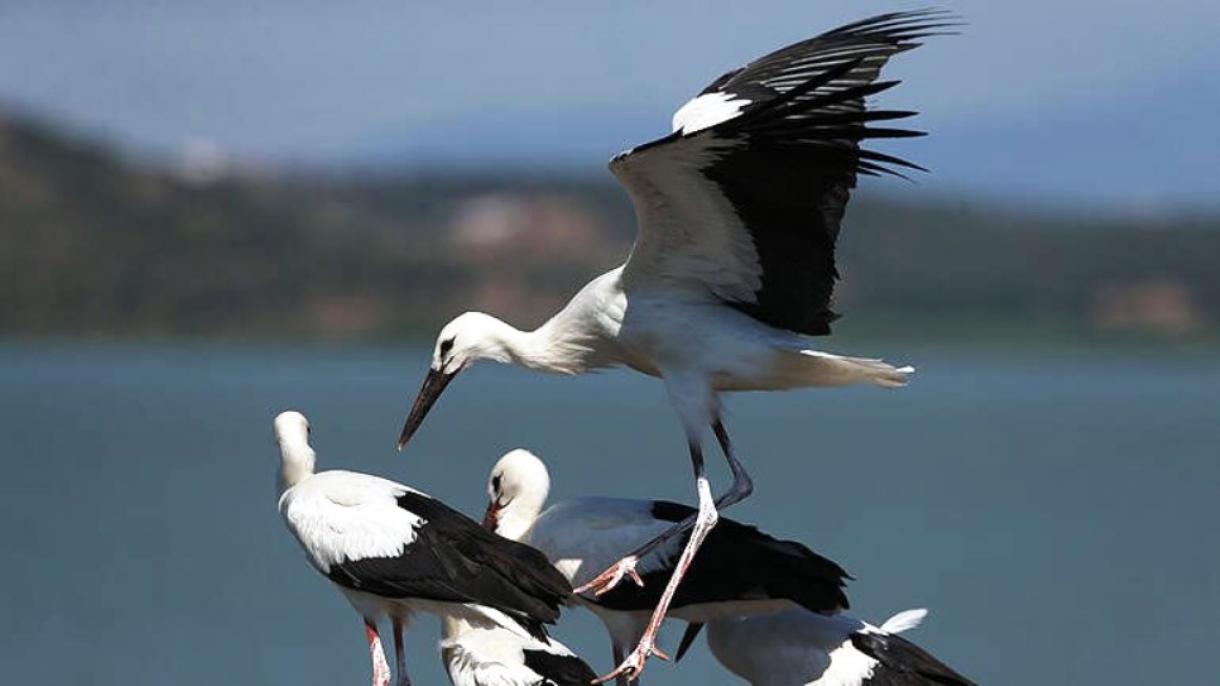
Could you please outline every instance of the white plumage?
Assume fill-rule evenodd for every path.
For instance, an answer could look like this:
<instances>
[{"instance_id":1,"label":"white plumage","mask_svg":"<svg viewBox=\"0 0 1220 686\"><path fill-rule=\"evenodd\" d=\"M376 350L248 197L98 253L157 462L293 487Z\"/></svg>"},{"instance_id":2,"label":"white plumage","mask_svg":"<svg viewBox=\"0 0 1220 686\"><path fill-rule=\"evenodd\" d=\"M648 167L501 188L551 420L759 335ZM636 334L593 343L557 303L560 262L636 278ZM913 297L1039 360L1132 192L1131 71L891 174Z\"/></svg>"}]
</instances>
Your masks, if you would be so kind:
<instances>
[{"instance_id":1,"label":"white plumage","mask_svg":"<svg viewBox=\"0 0 1220 686\"><path fill-rule=\"evenodd\" d=\"M281 453L279 509L286 524L304 550L312 565L335 584L363 619L372 661L374 686L388 686L390 676L377 625L387 619L393 624L399 686L409 685L402 642L403 630L414 614L424 612L480 626L495 626L524 638L546 637L541 624L556 621L559 604L570 595L570 585L534 550L489 534L474 522L423 493L402 484L366 474L344 471L314 472L315 454L308 441L309 423L301 413L289 411L276 416L274 427Z\"/></svg>"},{"instance_id":2,"label":"white plumage","mask_svg":"<svg viewBox=\"0 0 1220 686\"><path fill-rule=\"evenodd\" d=\"M409 492L419 493L399 483L370 475L340 470L334 470L317 474L284 491L279 501L279 510L314 566L323 574L329 574L332 566L348 560L382 557L397 557L416 537L416 530L423 522L422 518L398 506L397 498Z\"/></svg>"},{"instance_id":3,"label":"white plumage","mask_svg":"<svg viewBox=\"0 0 1220 686\"><path fill-rule=\"evenodd\" d=\"M546 507L551 476L542 460L527 450L515 449L499 459L490 472L487 485L489 501L484 524L506 538L526 542L543 553L574 585L584 584L610 564L668 529L691 508L661 501L598 497L571 498ZM794 542L777 540L749 526L726 520L713 532L690 577L676 597L668 616L698 624L712 619L771 612L798 607L824 612L837 612L847 604L842 588L847 573L833 563ZM638 642L647 629L658 589L654 587L668 577L684 546L679 539L662 544L641 559L636 568L645 588L628 583L601 596L576 598L604 623L617 659Z\"/></svg>"},{"instance_id":4,"label":"white plumage","mask_svg":"<svg viewBox=\"0 0 1220 686\"><path fill-rule=\"evenodd\" d=\"M550 477L544 463L529 451L518 449L505 454L493 467L488 480L489 502L484 524L503 537L528 543L543 552L559 571L575 586L584 584L622 556L666 530L671 525L649 516L647 502L607 498L574 498L546 507L550 486ZM617 610L605 607L580 596L575 596L580 605L593 612L602 622L610 638L616 665L641 637L648 623L650 610ZM651 555L641 561L637 571L645 575L661 565L658 555ZM619 685L626 684L627 679L619 674Z\"/></svg>"},{"instance_id":5,"label":"white plumage","mask_svg":"<svg viewBox=\"0 0 1220 686\"><path fill-rule=\"evenodd\" d=\"M784 48L720 77L674 114L674 133L615 156L609 167L630 195L638 219L638 237L625 264L591 281L558 313L535 331L522 331L483 313L466 313L447 323L438 336L430 367L399 436L400 449L410 440L443 390L458 373L480 359L515 364L541 371L573 375L608 366L626 366L661 379L686 434L696 479L698 513L661 534L666 537L694 528L642 641L616 673L637 676L655 646L655 632L693 556L717 520L717 511L750 495L753 486L733 451L721 419L719 392L865 383L888 387L904 385L911 368L817 351L807 336L828 334L835 316L830 307L836 272L834 248L849 195L859 174L877 175L916 165L859 147L862 139L918 135L908 130L868 127L867 123L904 117L913 113L867 109L864 99L895 84L876 81L885 62L945 25L946 16L932 11L880 15ZM735 477L729 490L715 501L704 473L702 446L710 426ZM626 556L592 581L589 588L603 592L634 572L639 554Z\"/></svg>"},{"instance_id":6,"label":"white plumage","mask_svg":"<svg viewBox=\"0 0 1220 686\"><path fill-rule=\"evenodd\" d=\"M548 508L539 516L529 535L522 539L543 552L574 586L583 585L620 558L668 529L673 524L651 516L649 501L604 497L578 497L565 500ZM661 552L672 555L672 550L657 550L644 557L635 569L642 575L666 568ZM510 504L505 511L514 509Z\"/></svg>"},{"instance_id":7,"label":"white plumage","mask_svg":"<svg viewBox=\"0 0 1220 686\"><path fill-rule=\"evenodd\" d=\"M927 610L915 609L896 614L879 627L844 615L826 616L804 611L788 611L771 615L716 620L707 624L707 643L714 657L730 671L755 686L971 686L971 682L897 634L917 627L926 615Z\"/></svg>"},{"instance_id":8,"label":"white plumage","mask_svg":"<svg viewBox=\"0 0 1220 686\"><path fill-rule=\"evenodd\" d=\"M587 686L596 676L595 672L563 644L552 638L546 640L525 636L502 626L475 626L459 620L446 619L442 624L441 656L453 686Z\"/></svg>"},{"instance_id":9,"label":"white plumage","mask_svg":"<svg viewBox=\"0 0 1220 686\"><path fill-rule=\"evenodd\" d=\"M744 107L750 104L749 99L737 98L731 93L714 92L698 96L685 104L674 113L672 118L673 130L686 134L692 134L738 116Z\"/></svg>"}]
</instances>

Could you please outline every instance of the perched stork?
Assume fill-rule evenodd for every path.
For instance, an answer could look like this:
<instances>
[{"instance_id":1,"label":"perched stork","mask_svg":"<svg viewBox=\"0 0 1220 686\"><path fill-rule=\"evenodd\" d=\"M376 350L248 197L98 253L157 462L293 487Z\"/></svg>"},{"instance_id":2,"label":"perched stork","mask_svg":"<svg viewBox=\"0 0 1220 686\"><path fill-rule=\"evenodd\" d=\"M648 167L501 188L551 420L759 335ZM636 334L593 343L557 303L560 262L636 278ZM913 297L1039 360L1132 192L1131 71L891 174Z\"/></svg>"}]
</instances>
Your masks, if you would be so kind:
<instances>
[{"instance_id":1,"label":"perched stork","mask_svg":"<svg viewBox=\"0 0 1220 686\"><path fill-rule=\"evenodd\" d=\"M453 686L587 686L598 676L591 668L565 646L554 639L539 639L499 626L475 626L462 620L447 617L442 623L442 640L440 646L443 661Z\"/></svg>"},{"instance_id":2,"label":"perched stork","mask_svg":"<svg viewBox=\"0 0 1220 686\"><path fill-rule=\"evenodd\" d=\"M694 512L691 507L670 502L596 497L584 497L562 501L544 509L550 489L550 476L544 463L531 452L519 448L504 455L492 468L487 484L489 501L483 524L506 538L526 542L543 553L574 584L585 582L610 563ZM849 607L843 587L847 575L842 568L797 542L777 540L751 527L725 518L709 535L686 580L675 595L668 615L696 624L716 618L772 612L795 608L831 614ZM677 538L653 550L639 563L639 585L624 584L601 595L579 599L603 621L610 637L616 665L639 640L648 627L650 615L685 543Z\"/></svg>"},{"instance_id":3,"label":"perched stork","mask_svg":"<svg viewBox=\"0 0 1220 686\"><path fill-rule=\"evenodd\" d=\"M571 586L536 549L491 534L474 521L425 494L402 484L369 475L339 470L314 473L315 453L309 443L309 423L301 413L291 411L278 414L273 425L281 454L279 511L314 567L339 588L363 619L372 660L374 686L388 686L391 678L376 624L387 617L393 624L399 686L409 686L401 633L414 613L425 612L479 626L507 627L522 637L546 641L544 623L552 623L559 617L559 605L571 596Z\"/></svg>"},{"instance_id":4,"label":"perched stork","mask_svg":"<svg viewBox=\"0 0 1220 686\"><path fill-rule=\"evenodd\" d=\"M938 10L886 14L856 22L782 49L721 76L673 115L673 133L614 156L609 168L627 189L637 212L639 235L625 264L591 281L560 311L534 331L521 331L488 314L465 312L444 326L436 341L430 367L399 436L400 450L412 438L439 396L457 374L480 359L515 364L541 371L573 375L608 366L625 366L661 379L686 433L699 502L697 513L672 527L663 537L694 527L641 642L613 674L637 675L655 648L655 633L689 564L722 509L751 494L752 484L732 449L721 419L721 391L774 390L861 383L889 387L903 386L913 368L815 350L809 337L830 333L832 289L837 276L834 248L848 199L858 175L901 174L900 168L921 169L907 161L859 147L863 139L921 135L905 129L868 127L869 122L899 119L913 112L868 109L864 99L898 83L876 80L888 59L954 22ZM732 487L715 501L704 473L702 446L709 425L733 471ZM607 590L634 572L647 547L623 558L591 582L591 590Z\"/></svg>"},{"instance_id":5,"label":"perched stork","mask_svg":"<svg viewBox=\"0 0 1220 686\"><path fill-rule=\"evenodd\" d=\"M916 609L896 614L879 627L843 615L827 616L797 610L762 616L715 620L708 624L707 642L714 656L725 668L755 686L974 686L973 682L959 674L922 649L896 634L917 627L926 615L926 610ZM679 660L695 632L689 630L678 655Z\"/></svg>"}]
</instances>

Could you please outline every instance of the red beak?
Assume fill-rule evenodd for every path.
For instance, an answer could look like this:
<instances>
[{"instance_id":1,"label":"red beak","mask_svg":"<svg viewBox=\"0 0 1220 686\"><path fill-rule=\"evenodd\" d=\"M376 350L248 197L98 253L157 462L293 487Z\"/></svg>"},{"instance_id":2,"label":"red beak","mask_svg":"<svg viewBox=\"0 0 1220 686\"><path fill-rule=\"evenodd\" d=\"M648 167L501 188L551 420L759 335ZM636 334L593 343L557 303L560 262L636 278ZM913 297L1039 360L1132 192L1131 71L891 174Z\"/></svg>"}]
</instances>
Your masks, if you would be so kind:
<instances>
[{"instance_id":1,"label":"red beak","mask_svg":"<svg viewBox=\"0 0 1220 686\"><path fill-rule=\"evenodd\" d=\"M487 529L494 532L498 526L500 509L495 501L490 501L487 507L481 524Z\"/></svg>"}]
</instances>

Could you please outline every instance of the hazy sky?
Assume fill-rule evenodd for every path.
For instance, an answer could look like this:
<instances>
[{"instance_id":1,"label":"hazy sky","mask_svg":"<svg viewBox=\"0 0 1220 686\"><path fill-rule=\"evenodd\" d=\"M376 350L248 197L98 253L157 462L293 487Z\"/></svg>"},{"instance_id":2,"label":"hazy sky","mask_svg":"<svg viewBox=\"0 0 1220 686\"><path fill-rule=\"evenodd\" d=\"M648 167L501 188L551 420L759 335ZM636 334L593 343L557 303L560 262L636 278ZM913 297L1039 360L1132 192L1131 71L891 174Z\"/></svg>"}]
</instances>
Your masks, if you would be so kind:
<instances>
[{"instance_id":1,"label":"hazy sky","mask_svg":"<svg viewBox=\"0 0 1220 686\"><path fill-rule=\"evenodd\" d=\"M777 2L388 2L289 0L71 2L0 0L0 103L44 114L150 154L173 154L189 140L210 140L240 157L332 165L370 160L410 165L446 160L599 166L616 150L667 131L671 111L718 74L769 50L865 15L929 3L794 0ZM937 171L922 183L937 188L967 188L1000 195L1028 195L1136 204L1209 203L1220 197L1220 139L1215 122L1220 105L1220 3L1215 0L1024 0L1017 2L939 2L969 20L961 36L940 38L892 63L890 73L906 81L883 102L924 112L918 124L934 136L898 148Z\"/></svg>"}]
</instances>

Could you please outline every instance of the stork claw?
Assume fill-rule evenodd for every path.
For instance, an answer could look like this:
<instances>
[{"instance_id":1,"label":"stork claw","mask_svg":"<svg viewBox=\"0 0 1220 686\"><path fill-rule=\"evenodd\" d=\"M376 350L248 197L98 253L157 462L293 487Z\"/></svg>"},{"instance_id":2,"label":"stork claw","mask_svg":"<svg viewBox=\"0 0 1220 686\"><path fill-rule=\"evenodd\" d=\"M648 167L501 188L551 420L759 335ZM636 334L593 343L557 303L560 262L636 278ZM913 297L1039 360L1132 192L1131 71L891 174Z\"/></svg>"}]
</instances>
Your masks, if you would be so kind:
<instances>
[{"instance_id":1,"label":"stork claw","mask_svg":"<svg viewBox=\"0 0 1220 686\"><path fill-rule=\"evenodd\" d=\"M589 582L574 589L574 593L581 594L592 592L596 596L600 596L615 588L625 577L629 577L636 585L642 588L645 584L642 578L635 569L640 559L635 556L628 556L621 559Z\"/></svg>"},{"instance_id":2,"label":"stork claw","mask_svg":"<svg viewBox=\"0 0 1220 686\"><path fill-rule=\"evenodd\" d=\"M601 684L621 676L626 678L629 682L637 681L642 672L648 657L653 656L669 661L670 657L659 649L651 639L646 637L620 665L613 671L592 681L591 684Z\"/></svg>"}]
</instances>

